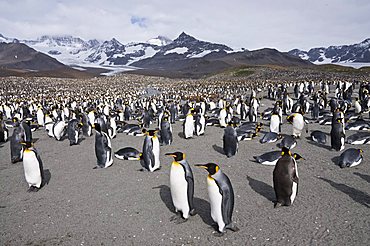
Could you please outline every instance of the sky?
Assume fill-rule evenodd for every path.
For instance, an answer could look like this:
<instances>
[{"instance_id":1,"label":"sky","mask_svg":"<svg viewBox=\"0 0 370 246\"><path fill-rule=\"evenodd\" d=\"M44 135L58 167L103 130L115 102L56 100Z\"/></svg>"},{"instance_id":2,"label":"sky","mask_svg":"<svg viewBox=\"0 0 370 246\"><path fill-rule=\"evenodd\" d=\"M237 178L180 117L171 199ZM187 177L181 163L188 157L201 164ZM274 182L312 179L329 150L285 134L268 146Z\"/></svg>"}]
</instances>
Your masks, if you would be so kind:
<instances>
[{"instance_id":1,"label":"sky","mask_svg":"<svg viewBox=\"0 0 370 246\"><path fill-rule=\"evenodd\" d=\"M306 50L315 47L326 47L332 45L338 45L358 43L370 37L370 0L213 0L145 0L38 0L0 0L0 34L8 37L22 39L36 39L43 35L72 35L86 40L91 39L108 40L115 38L124 44L131 42L146 41L159 35L165 36L173 40L183 32L201 40L228 45L233 48L245 48L251 50L262 48L275 48L281 51L288 51L295 48Z\"/></svg>"}]
</instances>

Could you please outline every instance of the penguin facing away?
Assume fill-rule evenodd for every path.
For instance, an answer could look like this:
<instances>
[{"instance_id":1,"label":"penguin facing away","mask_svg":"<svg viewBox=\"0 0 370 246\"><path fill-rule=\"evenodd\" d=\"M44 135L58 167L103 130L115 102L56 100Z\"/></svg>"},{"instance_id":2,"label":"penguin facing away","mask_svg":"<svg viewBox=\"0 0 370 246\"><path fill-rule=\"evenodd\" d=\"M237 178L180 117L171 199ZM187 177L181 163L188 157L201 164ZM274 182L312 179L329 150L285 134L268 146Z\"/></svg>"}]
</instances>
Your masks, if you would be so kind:
<instances>
[{"instance_id":1,"label":"penguin facing away","mask_svg":"<svg viewBox=\"0 0 370 246\"><path fill-rule=\"evenodd\" d=\"M297 167L296 160L303 158L298 154L292 155L289 149L283 147L282 150L280 159L276 163L273 173L273 180L274 188L276 196L276 201L274 207L283 206L290 206L294 201L296 197L298 190L298 186L299 180Z\"/></svg>"},{"instance_id":2,"label":"penguin facing away","mask_svg":"<svg viewBox=\"0 0 370 246\"><path fill-rule=\"evenodd\" d=\"M26 142L25 144L24 142L25 148L23 155L23 163L25 178L29 186L28 192L37 192L41 187L43 183L44 177L43 165L40 157L36 149L32 146L31 142Z\"/></svg>"},{"instance_id":3,"label":"penguin facing away","mask_svg":"<svg viewBox=\"0 0 370 246\"><path fill-rule=\"evenodd\" d=\"M95 123L94 126L96 131L95 138L95 152L97 159L97 166L93 169L100 168L106 168L112 165L113 163L113 156L112 152L111 141L109 137L106 132L102 131L101 127L99 123Z\"/></svg>"},{"instance_id":4,"label":"penguin facing away","mask_svg":"<svg viewBox=\"0 0 370 246\"><path fill-rule=\"evenodd\" d=\"M157 136L156 135L156 130L152 130L146 131L144 128L143 132L146 134L144 141L142 151L142 156L141 163L142 167L151 172L153 172L160 169L160 161L159 157L160 153L159 141Z\"/></svg>"},{"instance_id":5,"label":"penguin facing away","mask_svg":"<svg viewBox=\"0 0 370 246\"><path fill-rule=\"evenodd\" d=\"M235 155L237 153L238 149L238 140L237 133L232 123L229 123L227 127L224 129L223 142L223 149L225 154L228 158Z\"/></svg>"},{"instance_id":6,"label":"penguin facing away","mask_svg":"<svg viewBox=\"0 0 370 246\"><path fill-rule=\"evenodd\" d=\"M170 176L170 187L172 200L175 208L176 215L171 218L172 221L176 219L176 223L180 223L184 222L188 219L190 214L192 216L196 214L194 206L194 180L192 170L185 158L185 154L181 152L176 152L172 153L166 153L167 156L173 156L174 160L171 165Z\"/></svg>"},{"instance_id":7,"label":"penguin facing away","mask_svg":"<svg viewBox=\"0 0 370 246\"><path fill-rule=\"evenodd\" d=\"M67 127L68 138L70 142L70 146L75 145L77 145L79 140L79 134L80 130L79 128L81 124L77 119L73 119L69 121Z\"/></svg>"},{"instance_id":8,"label":"penguin facing away","mask_svg":"<svg viewBox=\"0 0 370 246\"><path fill-rule=\"evenodd\" d=\"M343 120L345 119L341 118L334 119L334 115L333 118L332 126L330 134L331 138L331 147L337 151L341 151L344 149L345 141L345 132Z\"/></svg>"},{"instance_id":9,"label":"penguin facing away","mask_svg":"<svg viewBox=\"0 0 370 246\"><path fill-rule=\"evenodd\" d=\"M217 223L219 235L222 235L225 231L226 228L235 232L239 230L232 222L232 216L234 205L234 193L232 185L227 175L222 172L217 164L211 163L205 164L198 164L194 166L203 168L207 170L209 174L207 178L207 183L211 209L211 216L213 220Z\"/></svg>"},{"instance_id":10,"label":"penguin facing away","mask_svg":"<svg viewBox=\"0 0 370 246\"><path fill-rule=\"evenodd\" d=\"M17 162L22 161L23 157L24 149L24 145L20 144L25 141L25 135L23 127L21 127L17 119L13 119L13 121L17 126L13 131L12 135L10 139L11 160L11 161L13 164Z\"/></svg>"}]
</instances>

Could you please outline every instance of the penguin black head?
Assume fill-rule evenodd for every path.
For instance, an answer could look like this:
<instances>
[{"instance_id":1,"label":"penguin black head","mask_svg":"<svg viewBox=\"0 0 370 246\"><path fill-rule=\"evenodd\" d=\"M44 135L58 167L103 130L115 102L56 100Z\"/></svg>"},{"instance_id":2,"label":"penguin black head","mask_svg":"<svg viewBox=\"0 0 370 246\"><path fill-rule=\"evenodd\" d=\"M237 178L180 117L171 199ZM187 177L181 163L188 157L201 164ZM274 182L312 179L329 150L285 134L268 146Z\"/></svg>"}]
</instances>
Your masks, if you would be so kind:
<instances>
[{"instance_id":1,"label":"penguin black head","mask_svg":"<svg viewBox=\"0 0 370 246\"><path fill-rule=\"evenodd\" d=\"M197 164L194 166L200 167L205 169L210 173L208 174L213 175L219 171L219 166L217 164L213 163L209 163L205 164Z\"/></svg>"},{"instance_id":2,"label":"penguin black head","mask_svg":"<svg viewBox=\"0 0 370 246\"><path fill-rule=\"evenodd\" d=\"M177 162L181 161L185 159L185 154L181 152L176 152L172 153L166 153L165 155L174 157L174 160Z\"/></svg>"},{"instance_id":3,"label":"penguin black head","mask_svg":"<svg viewBox=\"0 0 370 246\"><path fill-rule=\"evenodd\" d=\"M34 144L30 141L25 141L27 142L21 142L21 144L25 146L26 149L28 149L32 147L33 145Z\"/></svg>"},{"instance_id":4,"label":"penguin black head","mask_svg":"<svg viewBox=\"0 0 370 246\"><path fill-rule=\"evenodd\" d=\"M286 118L289 123L292 123L293 121L294 115L288 115L290 116L286 116L288 117Z\"/></svg>"},{"instance_id":5,"label":"penguin black head","mask_svg":"<svg viewBox=\"0 0 370 246\"><path fill-rule=\"evenodd\" d=\"M146 134L153 137L154 135L155 137L155 133L158 131L154 130L149 130L145 132L147 133Z\"/></svg>"},{"instance_id":6,"label":"penguin black head","mask_svg":"<svg viewBox=\"0 0 370 246\"><path fill-rule=\"evenodd\" d=\"M292 155L289 149L285 147L283 147L282 150L281 154L282 156L287 155L292 156Z\"/></svg>"},{"instance_id":7,"label":"penguin black head","mask_svg":"<svg viewBox=\"0 0 370 246\"><path fill-rule=\"evenodd\" d=\"M99 132L101 132L101 127L99 123L95 123L94 126L95 130Z\"/></svg>"}]
</instances>

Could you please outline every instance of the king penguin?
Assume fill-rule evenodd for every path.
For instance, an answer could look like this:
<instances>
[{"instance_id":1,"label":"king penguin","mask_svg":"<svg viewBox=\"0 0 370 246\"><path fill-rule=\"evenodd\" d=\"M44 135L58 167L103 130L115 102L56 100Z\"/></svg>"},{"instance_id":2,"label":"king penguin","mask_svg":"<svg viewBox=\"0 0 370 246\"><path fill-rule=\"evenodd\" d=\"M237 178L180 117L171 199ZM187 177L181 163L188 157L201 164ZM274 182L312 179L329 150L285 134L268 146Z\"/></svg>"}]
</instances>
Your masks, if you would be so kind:
<instances>
[{"instance_id":1,"label":"king penguin","mask_svg":"<svg viewBox=\"0 0 370 246\"><path fill-rule=\"evenodd\" d=\"M22 161L23 157L23 146L21 143L25 141L24 138L24 133L25 135L23 128L21 127L19 122L17 118L14 118L13 121L14 125L15 123L15 128L10 139L11 160L11 161L13 164L17 162Z\"/></svg>"},{"instance_id":2,"label":"king penguin","mask_svg":"<svg viewBox=\"0 0 370 246\"><path fill-rule=\"evenodd\" d=\"M171 144L173 140L172 132L172 128L171 124L169 120L169 116L164 116L162 120L161 119L160 128L160 136L161 144L166 145L171 145Z\"/></svg>"},{"instance_id":3,"label":"king penguin","mask_svg":"<svg viewBox=\"0 0 370 246\"><path fill-rule=\"evenodd\" d=\"M25 178L29 186L28 192L36 192L40 189L43 182L44 176L43 167L41 159L36 149L32 146L31 142L26 142L25 145L25 149L23 155L23 163Z\"/></svg>"},{"instance_id":4,"label":"king penguin","mask_svg":"<svg viewBox=\"0 0 370 246\"><path fill-rule=\"evenodd\" d=\"M301 138L300 137L302 133L303 128L304 130L305 122L303 116L301 113L293 113L287 117L287 121L293 125L293 130L292 135L297 138Z\"/></svg>"},{"instance_id":5,"label":"king penguin","mask_svg":"<svg viewBox=\"0 0 370 246\"><path fill-rule=\"evenodd\" d=\"M160 161L159 157L160 153L160 146L158 138L156 135L156 131L154 130L150 130L148 131L144 130L146 136L145 137L142 150L142 156L141 163L142 167L151 172L153 172L159 169L160 169Z\"/></svg>"},{"instance_id":6,"label":"king penguin","mask_svg":"<svg viewBox=\"0 0 370 246\"><path fill-rule=\"evenodd\" d=\"M345 136L344 119L342 116L344 115L334 112L333 115L331 133L330 131L331 141L331 148L336 150L337 151L342 151L345 147Z\"/></svg>"},{"instance_id":7,"label":"king penguin","mask_svg":"<svg viewBox=\"0 0 370 246\"><path fill-rule=\"evenodd\" d=\"M217 164L213 163L209 163L205 164L200 164L194 165L203 168L207 170L209 174L207 178L207 183L211 209L211 216L214 222L216 222L218 226L218 232L222 235L225 231L225 229L229 229L235 232L239 230L232 222L232 216L234 205L234 193L232 185L227 175L222 172Z\"/></svg>"},{"instance_id":8,"label":"king penguin","mask_svg":"<svg viewBox=\"0 0 370 246\"><path fill-rule=\"evenodd\" d=\"M297 154L292 155L289 149L283 147L282 150L280 159L276 163L273 173L273 182L276 198L275 207L282 206L280 205L286 206L290 206L294 201L296 197L298 189L298 184L299 180L297 167L296 160L303 158Z\"/></svg>"},{"instance_id":9,"label":"king penguin","mask_svg":"<svg viewBox=\"0 0 370 246\"><path fill-rule=\"evenodd\" d=\"M192 138L194 133L194 116L193 118L194 109L190 109L189 111L190 111L187 115L183 124L183 132L185 139Z\"/></svg>"},{"instance_id":10,"label":"king penguin","mask_svg":"<svg viewBox=\"0 0 370 246\"><path fill-rule=\"evenodd\" d=\"M238 149L238 140L237 133L234 127L232 122L231 121L225 129L224 128L223 143L223 149L225 154L228 158L235 155L237 153Z\"/></svg>"},{"instance_id":11,"label":"king penguin","mask_svg":"<svg viewBox=\"0 0 370 246\"><path fill-rule=\"evenodd\" d=\"M97 160L97 166L93 169L100 168L106 168L112 165L113 163L113 156L111 144L111 141L109 137L106 133L106 132L102 131L101 127L99 123L95 123L95 128L96 132L95 137L95 152Z\"/></svg>"},{"instance_id":12,"label":"king penguin","mask_svg":"<svg viewBox=\"0 0 370 246\"><path fill-rule=\"evenodd\" d=\"M71 119L68 123L67 128L68 138L70 142L70 146L75 145L77 145L79 140L79 132L80 132L79 128L81 123L76 119Z\"/></svg>"},{"instance_id":13,"label":"king penguin","mask_svg":"<svg viewBox=\"0 0 370 246\"><path fill-rule=\"evenodd\" d=\"M181 223L186 221L190 215L192 216L196 214L194 206L194 180L192 170L185 158L185 154L181 152L175 152L173 153L166 153L167 156L173 156L174 160L171 165L170 176L170 187L172 200L175 208L175 212L181 216L172 216L171 220L177 219L176 223Z\"/></svg>"}]
</instances>

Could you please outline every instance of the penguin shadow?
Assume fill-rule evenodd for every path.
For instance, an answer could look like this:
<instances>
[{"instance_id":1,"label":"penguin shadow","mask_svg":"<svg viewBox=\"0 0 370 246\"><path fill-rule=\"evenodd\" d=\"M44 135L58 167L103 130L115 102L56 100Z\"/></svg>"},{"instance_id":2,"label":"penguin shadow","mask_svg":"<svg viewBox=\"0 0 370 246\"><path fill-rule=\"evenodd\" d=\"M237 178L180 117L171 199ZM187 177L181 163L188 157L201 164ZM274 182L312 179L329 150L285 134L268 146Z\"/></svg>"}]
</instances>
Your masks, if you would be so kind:
<instances>
[{"instance_id":1,"label":"penguin shadow","mask_svg":"<svg viewBox=\"0 0 370 246\"><path fill-rule=\"evenodd\" d=\"M215 144L212 146L215 151L223 155L225 154L222 147L218 146Z\"/></svg>"},{"instance_id":2,"label":"penguin shadow","mask_svg":"<svg viewBox=\"0 0 370 246\"><path fill-rule=\"evenodd\" d=\"M331 146L317 143L318 142L311 141L313 140L309 137L305 138L310 141L308 141L306 142L317 147L323 148L327 150L331 150Z\"/></svg>"},{"instance_id":3,"label":"penguin shadow","mask_svg":"<svg viewBox=\"0 0 370 246\"><path fill-rule=\"evenodd\" d=\"M32 143L36 143L39 139L40 138L32 138Z\"/></svg>"},{"instance_id":4,"label":"penguin shadow","mask_svg":"<svg viewBox=\"0 0 370 246\"><path fill-rule=\"evenodd\" d=\"M43 178L42 187L49 184L51 177L51 173L49 169L44 169L43 172Z\"/></svg>"},{"instance_id":5,"label":"penguin shadow","mask_svg":"<svg viewBox=\"0 0 370 246\"><path fill-rule=\"evenodd\" d=\"M353 174L357 176L358 176L363 179L369 183L370 183L370 176L365 174L357 173L359 172L354 172Z\"/></svg>"},{"instance_id":6,"label":"penguin shadow","mask_svg":"<svg viewBox=\"0 0 370 246\"><path fill-rule=\"evenodd\" d=\"M185 136L183 132L179 132L178 135L180 138L185 139Z\"/></svg>"},{"instance_id":7,"label":"penguin shadow","mask_svg":"<svg viewBox=\"0 0 370 246\"><path fill-rule=\"evenodd\" d=\"M351 199L360 204L368 208L370 208L370 196L366 193L364 192L349 186L345 184L337 183L331 180L324 178L320 177L317 179L319 179L326 182L336 189L344 193L350 197Z\"/></svg>"},{"instance_id":8,"label":"penguin shadow","mask_svg":"<svg viewBox=\"0 0 370 246\"><path fill-rule=\"evenodd\" d=\"M214 223L211 217L210 210L211 212L210 204L209 202L205 200L200 198L194 197L194 206L197 213L205 224L206 224L217 230L218 227Z\"/></svg>"},{"instance_id":9,"label":"penguin shadow","mask_svg":"<svg viewBox=\"0 0 370 246\"><path fill-rule=\"evenodd\" d=\"M200 198L194 197L194 204L195 210L197 213L201 218L204 223L210 226L213 226L213 222L210 215L209 210L210 212L210 203L205 200ZM170 211L175 214L175 208L172 201L171 193L170 188L166 185L162 185L158 186L151 189L160 189L159 194L160 192L160 197L163 202L168 209Z\"/></svg>"},{"instance_id":10,"label":"penguin shadow","mask_svg":"<svg viewBox=\"0 0 370 246\"><path fill-rule=\"evenodd\" d=\"M258 193L273 203L275 202L275 193L273 187L263 182L252 178L253 177L247 176L247 179L251 188L256 192Z\"/></svg>"},{"instance_id":11,"label":"penguin shadow","mask_svg":"<svg viewBox=\"0 0 370 246\"><path fill-rule=\"evenodd\" d=\"M87 139L84 137L81 138L79 138L77 144L78 145L82 143L80 142L82 142Z\"/></svg>"},{"instance_id":12,"label":"penguin shadow","mask_svg":"<svg viewBox=\"0 0 370 246\"><path fill-rule=\"evenodd\" d=\"M166 185L161 185L159 186L151 188L154 189L160 189L159 194L160 192L160 197L161 199L168 209L170 211L173 213L175 213L175 208L172 202L171 192L169 187Z\"/></svg>"},{"instance_id":13,"label":"penguin shadow","mask_svg":"<svg viewBox=\"0 0 370 246\"><path fill-rule=\"evenodd\" d=\"M332 158L331 159L331 160L337 167L340 159L340 156L336 156Z\"/></svg>"}]
</instances>

